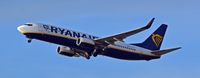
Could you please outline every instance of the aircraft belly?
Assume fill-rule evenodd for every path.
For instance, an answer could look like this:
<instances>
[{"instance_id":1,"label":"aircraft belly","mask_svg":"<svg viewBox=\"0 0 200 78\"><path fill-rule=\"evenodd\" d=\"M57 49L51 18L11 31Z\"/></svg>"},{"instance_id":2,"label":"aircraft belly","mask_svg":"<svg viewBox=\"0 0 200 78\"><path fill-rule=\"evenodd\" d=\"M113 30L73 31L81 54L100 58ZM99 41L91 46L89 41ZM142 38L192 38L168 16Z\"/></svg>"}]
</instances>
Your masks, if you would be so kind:
<instances>
[{"instance_id":1,"label":"aircraft belly","mask_svg":"<svg viewBox=\"0 0 200 78\"><path fill-rule=\"evenodd\" d=\"M25 35L29 38L37 39L40 40L48 42L57 44L70 47L73 48L79 49L82 50L89 52L89 51L93 51L94 49L94 45L84 43L78 46L77 44L76 46L76 39L65 38L63 37L56 36L44 34L32 33L25 33Z\"/></svg>"},{"instance_id":2,"label":"aircraft belly","mask_svg":"<svg viewBox=\"0 0 200 78\"><path fill-rule=\"evenodd\" d=\"M129 52L118 50L111 48L107 48L106 50L105 48L105 52L101 55L103 55L115 58L127 60L148 60L160 58L161 57L151 56L145 55L133 53L134 52Z\"/></svg>"}]
</instances>

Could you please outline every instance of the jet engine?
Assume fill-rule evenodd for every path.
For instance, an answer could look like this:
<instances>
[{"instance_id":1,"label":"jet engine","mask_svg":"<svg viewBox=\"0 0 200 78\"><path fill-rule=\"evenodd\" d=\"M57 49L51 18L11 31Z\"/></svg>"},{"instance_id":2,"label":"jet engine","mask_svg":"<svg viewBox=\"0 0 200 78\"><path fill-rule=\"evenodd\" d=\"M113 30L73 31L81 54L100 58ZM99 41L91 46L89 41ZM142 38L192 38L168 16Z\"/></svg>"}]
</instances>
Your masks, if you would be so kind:
<instances>
[{"instance_id":1,"label":"jet engine","mask_svg":"<svg viewBox=\"0 0 200 78\"><path fill-rule=\"evenodd\" d=\"M76 42L77 45L79 46L83 44L95 45L95 42L93 40L85 38L78 38Z\"/></svg>"},{"instance_id":2,"label":"jet engine","mask_svg":"<svg viewBox=\"0 0 200 78\"><path fill-rule=\"evenodd\" d=\"M59 54L71 57L74 56L80 56L76 54L76 53L72 48L63 46L58 46L57 51Z\"/></svg>"},{"instance_id":3,"label":"jet engine","mask_svg":"<svg viewBox=\"0 0 200 78\"><path fill-rule=\"evenodd\" d=\"M65 46L58 46L57 51L59 54L71 57L78 57L82 56L86 58L86 59L90 59L90 54L89 56L88 52L81 50L73 48L72 48Z\"/></svg>"},{"instance_id":4,"label":"jet engine","mask_svg":"<svg viewBox=\"0 0 200 78\"><path fill-rule=\"evenodd\" d=\"M93 40L85 38L78 38L76 42L77 46L79 46L79 49L84 51L88 52L89 55L93 54L91 53L95 51L95 42Z\"/></svg>"}]
</instances>

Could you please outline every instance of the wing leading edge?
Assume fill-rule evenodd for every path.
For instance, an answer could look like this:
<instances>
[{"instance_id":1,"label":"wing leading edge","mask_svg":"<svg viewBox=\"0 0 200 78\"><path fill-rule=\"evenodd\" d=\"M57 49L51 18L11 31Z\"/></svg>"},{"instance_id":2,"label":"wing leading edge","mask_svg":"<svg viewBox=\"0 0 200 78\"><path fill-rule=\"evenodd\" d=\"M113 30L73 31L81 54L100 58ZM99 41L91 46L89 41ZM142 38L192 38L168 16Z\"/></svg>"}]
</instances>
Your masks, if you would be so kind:
<instances>
[{"instance_id":1,"label":"wing leading edge","mask_svg":"<svg viewBox=\"0 0 200 78\"><path fill-rule=\"evenodd\" d=\"M94 41L98 42L103 43L101 42L108 43L114 43L116 41L124 41L122 40L130 36L138 33L150 28L155 18L152 18L146 26L133 30L126 32L118 34L111 36L106 37L97 39Z\"/></svg>"}]
</instances>

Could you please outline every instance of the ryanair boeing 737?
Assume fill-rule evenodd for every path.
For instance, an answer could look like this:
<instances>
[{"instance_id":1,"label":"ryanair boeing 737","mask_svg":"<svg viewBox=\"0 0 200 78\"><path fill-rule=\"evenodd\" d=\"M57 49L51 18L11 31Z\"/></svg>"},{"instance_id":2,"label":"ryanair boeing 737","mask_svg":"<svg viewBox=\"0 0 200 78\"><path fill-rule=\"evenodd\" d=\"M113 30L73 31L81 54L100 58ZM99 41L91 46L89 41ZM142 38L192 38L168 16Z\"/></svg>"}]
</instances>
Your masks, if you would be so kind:
<instances>
[{"instance_id":1,"label":"ryanair boeing 737","mask_svg":"<svg viewBox=\"0 0 200 78\"><path fill-rule=\"evenodd\" d=\"M82 56L89 60L91 56L97 57L95 56L99 55L102 55L120 59L129 60L146 60L148 61L154 59L158 59L163 55L170 52L182 48L180 47L161 50L160 49L161 45L163 41L167 26L166 24L163 24L154 32L143 42L142 43L128 44L124 42L124 39L130 36L138 33L150 28L154 20L154 17L147 25L138 29L133 30L126 32L110 36L101 38L99 37L75 31L54 26L45 24L37 23L27 23L20 26L17 29L28 38L28 43L29 43L33 40L31 39L36 39L56 44L61 45L57 47L57 51L59 54L71 57L78 57Z\"/></svg>"}]
</instances>

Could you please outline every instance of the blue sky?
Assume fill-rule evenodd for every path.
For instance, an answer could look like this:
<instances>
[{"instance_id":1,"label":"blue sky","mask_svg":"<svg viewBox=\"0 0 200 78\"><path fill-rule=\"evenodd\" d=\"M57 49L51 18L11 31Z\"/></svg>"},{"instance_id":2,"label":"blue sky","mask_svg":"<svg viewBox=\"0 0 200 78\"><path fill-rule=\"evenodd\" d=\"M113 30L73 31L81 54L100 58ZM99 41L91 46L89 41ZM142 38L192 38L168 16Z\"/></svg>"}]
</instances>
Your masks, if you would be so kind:
<instances>
[{"instance_id":1,"label":"blue sky","mask_svg":"<svg viewBox=\"0 0 200 78\"><path fill-rule=\"evenodd\" d=\"M143 78L191 78L199 78L200 66L200 53L198 49L200 37L199 34L200 25L199 21L200 15L200 1L196 0L169 0L165 1L155 0L141 0L137 1L131 0L45 0L0 0L0 25L1 29L0 33L1 37L0 44L1 42L0 63L0 77L3 78L70 78ZM56 53L56 49L57 45L35 40L30 44L28 44L25 37L17 31L17 27L22 24L28 22L36 22L54 25L96 35L102 37L134 29L143 26L154 16L156 19L151 29L128 38L126 41L130 43L141 42L149 36L160 24L165 23L169 25L162 49L180 46L183 47L181 50L175 51L162 57L161 59L149 61L128 61L111 58L103 56L99 56L90 60L86 60L85 58L73 58L62 56Z\"/></svg>"}]
</instances>

